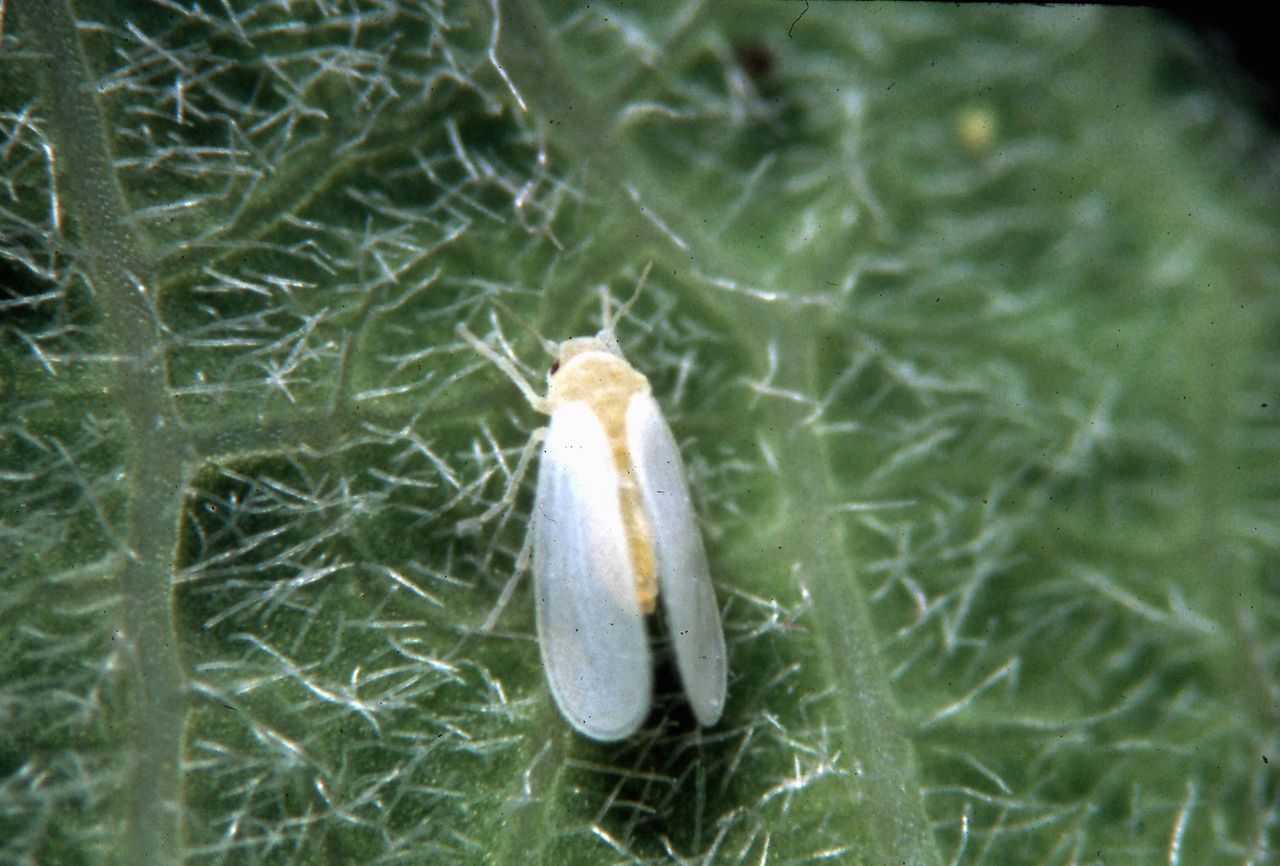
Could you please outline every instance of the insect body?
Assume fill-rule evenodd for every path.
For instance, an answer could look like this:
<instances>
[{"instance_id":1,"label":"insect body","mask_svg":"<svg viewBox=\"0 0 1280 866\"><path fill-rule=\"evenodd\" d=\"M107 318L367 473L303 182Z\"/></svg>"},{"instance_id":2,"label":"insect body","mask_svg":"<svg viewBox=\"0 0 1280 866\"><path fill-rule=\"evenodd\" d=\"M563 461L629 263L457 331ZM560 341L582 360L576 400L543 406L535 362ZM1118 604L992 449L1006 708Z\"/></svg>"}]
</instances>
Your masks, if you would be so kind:
<instances>
[{"instance_id":1,"label":"insect body","mask_svg":"<svg viewBox=\"0 0 1280 866\"><path fill-rule=\"evenodd\" d=\"M536 394L513 366L460 325L459 333L516 381L534 408L551 416L542 439L543 449L530 525L539 645L551 692L561 712L575 729L593 739L609 741L627 738L640 727L651 705L652 665L644 619L661 596L680 677L697 721L708 727L719 720L726 695L726 654L722 629L701 537L696 525L678 447L645 378L622 357L610 325L595 337L575 338L553 346L557 358L545 398Z\"/></svg>"}]
</instances>

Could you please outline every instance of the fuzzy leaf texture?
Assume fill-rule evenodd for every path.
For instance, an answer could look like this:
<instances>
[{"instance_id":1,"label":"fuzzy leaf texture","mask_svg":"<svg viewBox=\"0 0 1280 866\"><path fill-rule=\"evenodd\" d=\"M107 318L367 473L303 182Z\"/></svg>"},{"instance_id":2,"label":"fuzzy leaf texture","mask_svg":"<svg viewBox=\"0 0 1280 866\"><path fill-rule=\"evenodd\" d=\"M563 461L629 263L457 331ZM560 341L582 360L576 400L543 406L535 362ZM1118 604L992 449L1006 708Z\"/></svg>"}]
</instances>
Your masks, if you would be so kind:
<instances>
[{"instance_id":1,"label":"fuzzy leaf texture","mask_svg":"<svg viewBox=\"0 0 1280 866\"><path fill-rule=\"evenodd\" d=\"M1170 22L1144 10L764 3L604 4L406 0L9 0L0 54L0 864L148 864L1265 864L1280 845L1280 484L1280 288L1277 141L1249 112L1238 83ZM462 321L541 385L548 360L516 315L555 341L598 329L601 290L625 299L648 264L648 284L618 329L627 357L650 378L683 450L725 620L731 674L726 714L716 727L699 731L660 652L654 713L632 741L604 746L576 736L554 710L537 657L530 587L520 586L490 632L482 628L517 564L531 505L531 477L505 514L470 533L462 523L501 499L537 417L510 381L455 334Z\"/></svg>"}]
</instances>

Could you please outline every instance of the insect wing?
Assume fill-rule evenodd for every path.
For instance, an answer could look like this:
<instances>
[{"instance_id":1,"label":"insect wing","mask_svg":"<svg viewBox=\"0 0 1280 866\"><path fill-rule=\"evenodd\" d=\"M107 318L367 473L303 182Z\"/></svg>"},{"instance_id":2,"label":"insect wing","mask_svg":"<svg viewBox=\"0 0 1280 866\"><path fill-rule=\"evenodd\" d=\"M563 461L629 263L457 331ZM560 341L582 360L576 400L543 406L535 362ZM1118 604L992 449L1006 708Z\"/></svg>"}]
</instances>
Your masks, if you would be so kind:
<instances>
[{"instance_id":1,"label":"insect wing","mask_svg":"<svg viewBox=\"0 0 1280 866\"><path fill-rule=\"evenodd\" d=\"M644 622L636 597L634 573L620 508L618 474L604 429L594 413L583 403L567 402L554 409L543 451L532 518L533 557L539 642L551 692L564 717L582 734L601 741L620 740L632 734L642 724L652 701L652 665Z\"/></svg>"},{"instance_id":2,"label":"insect wing","mask_svg":"<svg viewBox=\"0 0 1280 866\"><path fill-rule=\"evenodd\" d=\"M648 393L633 395L628 406L626 424L629 445L646 514L652 526L660 591L681 680L697 720L706 727L720 719L724 705L727 685L726 652L721 622L700 532L697 527L678 447L655 399Z\"/></svg>"}]
</instances>

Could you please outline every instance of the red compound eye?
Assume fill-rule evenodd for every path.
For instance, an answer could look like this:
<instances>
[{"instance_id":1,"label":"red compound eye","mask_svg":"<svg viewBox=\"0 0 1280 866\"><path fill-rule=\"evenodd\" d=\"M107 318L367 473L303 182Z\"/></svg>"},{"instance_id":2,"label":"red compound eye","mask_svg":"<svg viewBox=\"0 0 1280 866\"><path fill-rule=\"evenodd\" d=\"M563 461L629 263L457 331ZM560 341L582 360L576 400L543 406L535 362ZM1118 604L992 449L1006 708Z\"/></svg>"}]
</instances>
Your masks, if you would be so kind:
<instances>
[{"instance_id":1,"label":"red compound eye","mask_svg":"<svg viewBox=\"0 0 1280 866\"><path fill-rule=\"evenodd\" d=\"M767 79L775 64L775 58L768 46L761 42L748 41L738 47L736 51L736 60L743 71L752 81L759 82Z\"/></svg>"},{"instance_id":2,"label":"red compound eye","mask_svg":"<svg viewBox=\"0 0 1280 866\"><path fill-rule=\"evenodd\" d=\"M557 360L551 365L550 370L550 374L553 375L559 370L560 366L560 362Z\"/></svg>"}]
</instances>

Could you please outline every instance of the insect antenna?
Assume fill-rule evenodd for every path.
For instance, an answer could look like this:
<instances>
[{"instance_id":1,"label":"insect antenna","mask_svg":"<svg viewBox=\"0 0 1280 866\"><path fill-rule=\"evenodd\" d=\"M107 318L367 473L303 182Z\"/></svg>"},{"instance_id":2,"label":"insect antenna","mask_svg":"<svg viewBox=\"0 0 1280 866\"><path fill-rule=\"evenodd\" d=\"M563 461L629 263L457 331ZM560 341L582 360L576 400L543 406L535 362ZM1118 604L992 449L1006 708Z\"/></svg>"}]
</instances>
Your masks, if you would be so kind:
<instances>
[{"instance_id":1,"label":"insect antenna","mask_svg":"<svg viewBox=\"0 0 1280 866\"><path fill-rule=\"evenodd\" d=\"M607 288L601 287L602 314L601 319L604 331L614 332L618 323L628 314L641 295L652 266L651 260L645 266L637 282L636 288L626 302L615 313L611 313L611 299Z\"/></svg>"}]
</instances>

